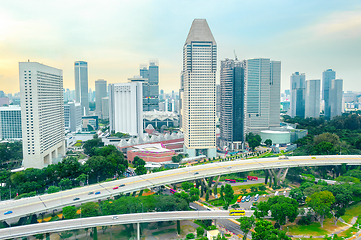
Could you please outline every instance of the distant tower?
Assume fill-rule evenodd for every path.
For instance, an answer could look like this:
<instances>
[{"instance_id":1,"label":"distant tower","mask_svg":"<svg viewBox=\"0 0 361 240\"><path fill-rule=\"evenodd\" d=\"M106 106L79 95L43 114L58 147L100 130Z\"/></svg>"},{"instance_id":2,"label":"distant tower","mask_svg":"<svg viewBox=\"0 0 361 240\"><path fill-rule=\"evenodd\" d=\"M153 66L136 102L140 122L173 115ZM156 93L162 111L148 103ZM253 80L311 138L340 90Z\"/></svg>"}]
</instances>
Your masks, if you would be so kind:
<instances>
[{"instance_id":1,"label":"distant tower","mask_svg":"<svg viewBox=\"0 0 361 240\"><path fill-rule=\"evenodd\" d=\"M342 105L343 85L343 80L341 79L332 79L330 83L329 97L330 115L330 119L331 119L336 116L342 115Z\"/></svg>"},{"instance_id":2,"label":"distant tower","mask_svg":"<svg viewBox=\"0 0 361 240\"><path fill-rule=\"evenodd\" d=\"M327 69L327 70L323 72L322 77L323 91L324 109L324 114L326 118L330 118L331 116L330 95L331 81L336 78L336 72L331 69Z\"/></svg>"},{"instance_id":3,"label":"distant tower","mask_svg":"<svg viewBox=\"0 0 361 240\"><path fill-rule=\"evenodd\" d=\"M307 118L311 117L315 118L319 117L320 113L320 81L321 80L318 79L314 80L307 80L306 82L305 101L305 117Z\"/></svg>"},{"instance_id":4,"label":"distant tower","mask_svg":"<svg viewBox=\"0 0 361 240\"><path fill-rule=\"evenodd\" d=\"M227 148L231 150L242 149L242 143L244 142L245 126L245 92L244 69L241 62L230 59L225 59L227 60L221 61L220 76L220 145L221 149Z\"/></svg>"},{"instance_id":5,"label":"distant tower","mask_svg":"<svg viewBox=\"0 0 361 240\"><path fill-rule=\"evenodd\" d=\"M208 25L206 19L195 19L193 22L187 38L183 48L183 65L182 78L184 90L182 101L182 125L184 133L184 151L191 157L199 155L206 155L210 158L216 156L216 129L215 120L216 114L215 93L215 89L217 61L217 49L216 42Z\"/></svg>"},{"instance_id":6,"label":"distant tower","mask_svg":"<svg viewBox=\"0 0 361 240\"><path fill-rule=\"evenodd\" d=\"M291 108L291 117L295 117L298 116L304 118L305 116L305 90L306 86L305 83L305 75L304 73L300 74L299 72L296 72L291 75L290 79L291 93L291 102L290 100L291 105L290 110Z\"/></svg>"},{"instance_id":7,"label":"distant tower","mask_svg":"<svg viewBox=\"0 0 361 240\"><path fill-rule=\"evenodd\" d=\"M103 80L104 79L100 79L96 81L95 82L96 103L96 112L99 117L100 118L102 119L103 117L102 104L102 98L107 97L107 81Z\"/></svg>"},{"instance_id":8,"label":"distant tower","mask_svg":"<svg viewBox=\"0 0 361 240\"><path fill-rule=\"evenodd\" d=\"M89 115L88 86L88 67L87 62L83 61L77 61L74 63L75 81L75 101L81 103L83 116L85 116Z\"/></svg>"},{"instance_id":9,"label":"distant tower","mask_svg":"<svg viewBox=\"0 0 361 240\"><path fill-rule=\"evenodd\" d=\"M143 84L143 93L144 97L143 104L143 111L149 111L158 110L159 108L159 73L158 60L156 59L151 59L149 65L149 69L147 69L147 65L141 65L140 68L140 76L147 80L147 84Z\"/></svg>"},{"instance_id":10,"label":"distant tower","mask_svg":"<svg viewBox=\"0 0 361 240\"><path fill-rule=\"evenodd\" d=\"M62 70L58 69L34 62L19 62L19 74L21 98L22 137L23 141L23 166L26 168L42 168L50 164L59 162L65 154L64 129L63 80L63 74Z\"/></svg>"}]
</instances>

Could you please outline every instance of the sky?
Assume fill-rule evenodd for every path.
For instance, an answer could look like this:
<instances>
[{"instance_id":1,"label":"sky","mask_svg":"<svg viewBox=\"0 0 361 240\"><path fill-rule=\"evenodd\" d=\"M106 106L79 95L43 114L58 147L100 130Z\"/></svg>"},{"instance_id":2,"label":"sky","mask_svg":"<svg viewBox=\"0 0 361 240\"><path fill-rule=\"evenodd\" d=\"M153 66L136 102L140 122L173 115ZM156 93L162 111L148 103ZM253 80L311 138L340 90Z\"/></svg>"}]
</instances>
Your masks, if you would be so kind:
<instances>
[{"instance_id":1,"label":"sky","mask_svg":"<svg viewBox=\"0 0 361 240\"><path fill-rule=\"evenodd\" d=\"M305 73L307 79L321 79L323 71L330 68L336 71L336 78L344 79L344 90L361 91L361 0L305 0L301 1L279 0L224 0L220 1L208 0L151 0L63 0L59 1L39 0L26 1L12 0L0 0L0 89L7 93L19 92L18 62L31 61L38 62L63 70L64 88L74 89L74 61L88 61L89 88L94 89L94 82L98 79L104 79L111 83L127 82L128 78L139 75L139 64L147 64L150 59L159 59L160 88L168 92L172 90L178 91L180 84L180 74L182 67L182 49L193 20L197 18L206 18L217 44L218 52L218 63L225 58L234 58L234 50L239 60L254 58L268 58L282 61L281 84L282 91L289 88L290 76L294 71ZM216 78L219 83L219 70Z\"/></svg>"}]
</instances>

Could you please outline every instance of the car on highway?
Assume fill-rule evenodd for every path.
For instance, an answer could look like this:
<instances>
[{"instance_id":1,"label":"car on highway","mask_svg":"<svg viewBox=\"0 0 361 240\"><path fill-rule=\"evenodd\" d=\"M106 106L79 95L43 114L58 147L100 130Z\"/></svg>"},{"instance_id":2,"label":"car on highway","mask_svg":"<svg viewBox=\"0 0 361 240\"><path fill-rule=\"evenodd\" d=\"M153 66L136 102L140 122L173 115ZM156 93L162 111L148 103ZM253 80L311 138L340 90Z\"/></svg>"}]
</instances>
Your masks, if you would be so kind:
<instances>
[{"instance_id":1,"label":"car on highway","mask_svg":"<svg viewBox=\"0 0 361 240\"><path fill-rule=\"evenodd\" d=\"M282 155L278 157L279 160L283 160L288 159L288 157L284 155Z\"/></svg>"},{"instance_id":2,"label":"car on highway","mask_svg":"<svg viewBox=\"0 0 361 240\"><path fill-rule=\"evenodd\" d=\"M100 191L96 192L95 191L95 195L97 195L101 193Z\"/></svg>"},{"instance_id":3,"label":"car on highway","mask_svg":"<svg viewBox=\"0 0 361 240\"><path fill-rule=\"evenodd\" d=\"M126 184L123 184L119 185L119 187L124 187L125 185Z\"/></svg>"},{"instance_id":4,"label":"car on highway","mask_svg":"<svg viewBox=\"0 0 361 240\"><path fill-rule=\"evenodd\" d=\"M196 207L190 206L189 207L190 209L198 211L198 209Z\"/></svg>"},{"instance_id":5,"label":"car on highway","mask_svg":"<svg viewBox=\"0 0 361 240\"><path fill-rule=\"evenodd\" d=\"M76 201L81 199L78 197L74 198L73 201Z\"/></svg>"},{"instance_id":6,"label":"car on highway","mask_svg":"<svg viewBox=\"0 0 361 240\"><path fill-rule=\"evenodd\" d=\"M246 198L246 202L249 202L251 197L249 194Z\"/></svg>"},{"instance_id":7,"label":"car on highway","mask_svg":"<svg viewBox=\"0 0 361 240\"><path fill-rule=\"evenodd\" d=\"M113 216L112 219L114 220L118 219L118 216Z\"/></svg>"},{"instance_id":8,"label":"car on highway","mask_svg":"<svg viewBox=\"0 0 361 240\"><path fill-rule=\"evenodd\" d=\"M199 172L195 172L194 175L200 174L199 173Z\"/></svg>"},{"instance_id":9,"label":"car on highway","mask_svg":"<svg viewBox=\"0 0 361 240\"><path fill-rule=\"evenodd\" d=\"M90 195L94 194L94 192L89 192L88 195Z\"/></svg>"},{"instance_id":10,"label":"car on highway","mask_svg":"<svg viewBox=\"0 0 361 240\"><path fill-rule=\"evenodd\" d=\"M118 186L114 187L113 186L113 190L115 190L119 188Z\"/></svg>"},{"instance_id":11,"label":"car on highway","mask_svg":"<svg viewBox=\"0 0 361 240\"><path fill-rule=\"evenodd\" d=\"M6 211L5 213L4 211L4 215L12 214L14 212L10 211Z\"/></svg>"}]
</instances>

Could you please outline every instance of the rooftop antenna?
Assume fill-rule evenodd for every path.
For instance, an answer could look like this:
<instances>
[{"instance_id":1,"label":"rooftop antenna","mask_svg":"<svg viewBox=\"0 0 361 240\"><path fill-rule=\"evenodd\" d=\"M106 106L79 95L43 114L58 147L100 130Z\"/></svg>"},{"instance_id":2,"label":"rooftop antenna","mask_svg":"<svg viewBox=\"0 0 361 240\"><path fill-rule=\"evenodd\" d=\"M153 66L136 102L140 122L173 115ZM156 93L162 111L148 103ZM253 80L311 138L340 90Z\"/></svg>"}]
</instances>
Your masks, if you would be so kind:
<instances>
[{"instance_id":1,"label":"rooftop antenna","mask_svg":"<svg viewBox=\"0 0 361 240\"><path fill-rule=\"evenodd\" d=\"M235 60L238 61L238 59L235 51L234 49Z\"/></svg>"}]
</instances>

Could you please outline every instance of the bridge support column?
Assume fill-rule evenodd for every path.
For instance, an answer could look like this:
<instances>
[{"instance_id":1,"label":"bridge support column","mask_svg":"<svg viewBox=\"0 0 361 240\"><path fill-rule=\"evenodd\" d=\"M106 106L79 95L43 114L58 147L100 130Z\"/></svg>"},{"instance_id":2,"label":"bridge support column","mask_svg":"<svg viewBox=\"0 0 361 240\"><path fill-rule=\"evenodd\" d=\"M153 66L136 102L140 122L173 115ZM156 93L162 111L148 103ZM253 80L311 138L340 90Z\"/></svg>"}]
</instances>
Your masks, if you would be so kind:
<instances>
[{"instance_id":1,"label":"bridge support column","mask_svg":"<svg viewBox=\"0 0 361 240\"><path fill-rule=\"evenodd\" d=\"M46 233L46 240L50 240L50 233Z\"/></svg>"},{"instance_id":2,"label":"bridge support column","mask_svg":"<svg viewBox=\"0 0 361 240\"><path fill-rule=\"evenodd\" d=\"M281 178L282 182L284 182L288 172L289 168L286 168L286 169Z\"/></svg>"},{"instance_id":3,"label":"bridge support column","mask_svg":"<svg viewBox=\"0 0 361 240\"><path fill-rule=\"evenodd\" d=\"M134 191L132 195L132 197L135 197L136 195L136 191Z\"/></svg>"},{"instance_id":4,"label":"bridge support column","mask_svg":"<svg viewBox=\"0 0 361 240\"><path fill-rule=\"evenodd\" d=\"M140 225L138 221L137 226L137 240L140 240Z\"/></svg>"},{"instance_id":5,"label":"bridge support column","mask_svg":"<svg viewBox=\"0 0 361 240\"><path fill-rule=\"evenodd\" d=\"M213 190L214 196L217 196L217 189L220 178L220 174L217 178L217 179L213 187Z\"/></svg>"}]
</instances>

